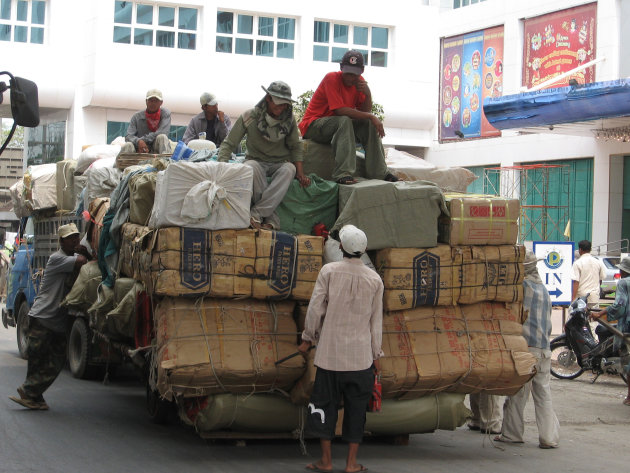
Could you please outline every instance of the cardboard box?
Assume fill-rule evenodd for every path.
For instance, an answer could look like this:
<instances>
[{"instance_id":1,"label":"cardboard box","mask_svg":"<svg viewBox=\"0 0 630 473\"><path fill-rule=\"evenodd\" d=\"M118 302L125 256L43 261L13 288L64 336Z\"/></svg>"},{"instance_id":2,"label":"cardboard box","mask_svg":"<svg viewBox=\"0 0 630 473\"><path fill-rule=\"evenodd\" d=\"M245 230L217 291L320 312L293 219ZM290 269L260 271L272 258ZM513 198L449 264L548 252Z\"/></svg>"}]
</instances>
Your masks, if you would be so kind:
<instances>
[{"instance_id":1,"label":"cardboard box","mask_svg":"<svg viewBox=\"0 0 630 473\"><path fill-rule=\"evenodd\" d=\"M188 396L200 396L218 393L255 393L279 389L288 390L304 372L304 360L300 355L276 366L274 362L297 351L297 330L293 317L294 301L271 302L248 299L236 300L203 298L195 300L180 298L164 298L157 306L154 313L157 342L158 391L169 399L174 394Z\"/></svg>"},{"instance_id":2,"label":"cardboard box","mask_svg":"<svg viewBox=\"0 0 630 473\"><path fill-rule=\"evenodd\" d=\"M485 392L492 394L512 395L533 376L536 359L528 350L527 344L522 335L522 304L490 303L444 307L431 307L386 313L383 324L383 350L386 356L380 360L383 397L410 399L442 391L462 393Z\"/></svg>"},{"instance_id":3,"label":"cardboard box","mask_svg":"<svg viewBox=\"0 0 630 473\"><path fill-rule=\"evenodd\" d=\"M512 245L517 243L519 230L518 221L520 213L520 204L518 200L492 196L448 193L444 195L450 214L450 218L443 214L439 220L439 241L453 246L462 245Z\"/></svg>"},{"instance_id":4,"label":"cardboard box","mask_svg":"<svg viewBox=\"0 0 630 473\"><path fill-rule=\"evenodd\" d=\"M163 296L252 297L258 299L282 299L309 300L318 274L322 265L323 241L321 237L306 235L292 236L281 232L248 229L240 230L218 230L214 231L181 227L168 227L144 234L140 241L128 223L123 228L123 246L127 245L128 249L120 251L131 259L131 267L123 270L126 275L131 271L145 283L150 292Z\"/></svg>"},{"instance_id":5,"label":"cardboard box","mask_svg":"<svg viewBox=\"0 0 630 473\"><path fill-rule=\"evenodd\" d=\"M434 248L394 248L379 250L376 254L375 265L384 282L384 309L388 311L400 310L423 306L467 304L485 301L520 302L523 296L523 287L525 247L521 245L487 246L470 246L452 247L448 245L439 245Z\"/></svg>"}]
</instances>

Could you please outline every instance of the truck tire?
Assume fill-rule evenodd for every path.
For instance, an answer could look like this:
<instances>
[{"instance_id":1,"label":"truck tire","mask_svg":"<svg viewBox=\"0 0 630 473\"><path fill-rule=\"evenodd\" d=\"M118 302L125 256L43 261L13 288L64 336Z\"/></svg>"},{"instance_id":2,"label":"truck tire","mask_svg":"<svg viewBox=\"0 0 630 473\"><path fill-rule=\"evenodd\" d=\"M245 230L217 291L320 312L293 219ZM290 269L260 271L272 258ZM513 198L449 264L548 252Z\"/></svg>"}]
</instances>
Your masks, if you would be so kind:
<instances>
[{"instance_id":1,"label":"truck tire","mask_svg":"<svg viewBox=\"0 0 630 473\"><path fill-rule=\"evenodd\" d=\"M17 335L17 343L20 356L24 359L28 359L28 336L29 318L28 314L30 309L27 302L23 301L20 305L18 310L16 323Z\"/></svg>"},{"instance_id":2,"label":"truck tire","mask_svg":"<svg viewBox=\"0 0 630 473\"><path fill-rule=\"evenodd\" d=\"M91 353L91 343L89 329L85 320L78 316L74 321L70 333L68 341L68 363L73 377L81 379L87 379L93 376L93 368L89 366L89 361Z\"/></svg>"}]
</instances>

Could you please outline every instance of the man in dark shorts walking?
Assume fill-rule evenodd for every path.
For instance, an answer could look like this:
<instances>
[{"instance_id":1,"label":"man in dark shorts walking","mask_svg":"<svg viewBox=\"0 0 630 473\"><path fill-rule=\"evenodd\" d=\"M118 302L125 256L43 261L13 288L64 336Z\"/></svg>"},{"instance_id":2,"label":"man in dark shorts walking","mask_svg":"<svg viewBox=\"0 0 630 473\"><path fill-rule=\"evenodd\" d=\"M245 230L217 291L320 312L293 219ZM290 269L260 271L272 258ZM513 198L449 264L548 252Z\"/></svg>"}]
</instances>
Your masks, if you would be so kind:
<instances>
[{"instance_id":1,"label":"man in dark shorts walking","mask_svg":"<svg viewBox=\"0 0 630 473\"><path fill-rule=\"evenodd\" d=\"M350 473L368 470L357 462L358 445L362 441L368 403L373 389L375 372L378 368L378 360L383 354L381 347L383 310L382 306L383 284L377 273L363 264L360 258L367 248L367 238L364 232L351 225L345 225L339 233L344 260L325 265L320 272L310 301L299 351L305 354L313 344L318 346L314 361L317 368L316 378L307 413L307 432L320 439L322 454L320 461L307 465L306 470L321 472L332 472L331 442L334 437L338 410L343 399L344 414L342 438L349 443L345 472Z\"/></svg>"}]
</instances>

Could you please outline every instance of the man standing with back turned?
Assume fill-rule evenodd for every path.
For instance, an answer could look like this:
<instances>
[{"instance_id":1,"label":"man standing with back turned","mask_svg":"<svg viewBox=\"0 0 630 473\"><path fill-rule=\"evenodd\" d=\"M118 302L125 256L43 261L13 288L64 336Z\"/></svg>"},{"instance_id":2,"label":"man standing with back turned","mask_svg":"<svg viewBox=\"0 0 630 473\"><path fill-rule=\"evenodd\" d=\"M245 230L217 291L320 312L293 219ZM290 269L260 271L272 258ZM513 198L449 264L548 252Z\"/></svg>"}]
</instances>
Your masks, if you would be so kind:
<instances>
[{"instance_id":1,"label":"man standing with back turned","mask_svg":"<svg viewBox=\"0 0 630 473\"><path fill-rule=\"evenodd\" d=\"M573 281L572 284L572 301L579 297L588 296L587 303L589 308L592 308L599 304L599 299L601 282L606 276L603 263L591 255L591 242L587 240L583 240L578 243L580 257L573 263L571 277Z\"/></svg>"},{"instance_id":2,"label":"man standing with back turned","mask_svg":"<svg viewBox=\"0 0 630 473\"><path fill-rule=\"evenodd\" d=\"M362 440L368 404L373 389L375 373L378 369L378 360L382 355L382 306L383 284L378 274L363 263L360 258L367 248L367 238L364 232L352 225L345 225L339 233L344 260L327 264L320 271L308 308L301 344L298 348L304 355L312 345L317 345L314 363L317 367L316 377L308 409L306 431L320 439L322 454L320 461L307 465L306 470L321 472L332 472L331 442L335 435L338 410L343 399L344 413L342 438L349 443L345 472L350 473L368 470L357 462L358 445Z\"/></svg>"}]
</instances>

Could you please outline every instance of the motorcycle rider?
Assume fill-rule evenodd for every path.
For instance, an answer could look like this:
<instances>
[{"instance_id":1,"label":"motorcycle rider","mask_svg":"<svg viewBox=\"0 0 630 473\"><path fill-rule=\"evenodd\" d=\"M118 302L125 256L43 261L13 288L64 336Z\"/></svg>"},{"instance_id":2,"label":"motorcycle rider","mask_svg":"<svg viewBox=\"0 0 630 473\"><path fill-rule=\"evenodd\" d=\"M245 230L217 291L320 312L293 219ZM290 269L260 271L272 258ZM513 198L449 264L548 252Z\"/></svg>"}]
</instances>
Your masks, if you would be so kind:
<instances>
[{"instance_id":1,"label":"motorcycle rider","mask_svg":"<svg viewBox=\"0 0 630 473\"><path fill-rule=\"evenodd\" d=\"M537 269L537 259L533 252L527 250L525 262L525 268L523 310L530 312L523 326L523 335L528 342L529 350L537 359L536 368L536 375L514 395L507 398L504 407L504 414L501 435L494 438L498 441L508 443L523 443L524 423L524 409L531 391L534 400L535 414L539 437L539 447L543 449L557 448L559 440L559 422L553 409L549 383L551 362L550 337L552 328L551 319L551 301L548 291L542 282Z\"/></svg>"},{"instance_id":2,"label":"motorcycle rider","mask_svg":"<svg viewBox=\"0 0 630 473\"><path fill-rule=\"evenodd\" d=\"M625 257L617 266L620 270L621 279L617 282L615 302L603 310L598 312L591 312L592 319L598 319L605 315L607 316L608 320L618 320L617 329L625 333L630 331L630 301L629 297L630 291L630 257ZM624 405L630 406L630 366L630 357L628 354L626 344L616 335L615 342L616 347L620 345L620 355L622 359L623 368L626 375L628 390L627 396L623 402Z\"/></svg>"}]
</instances>

